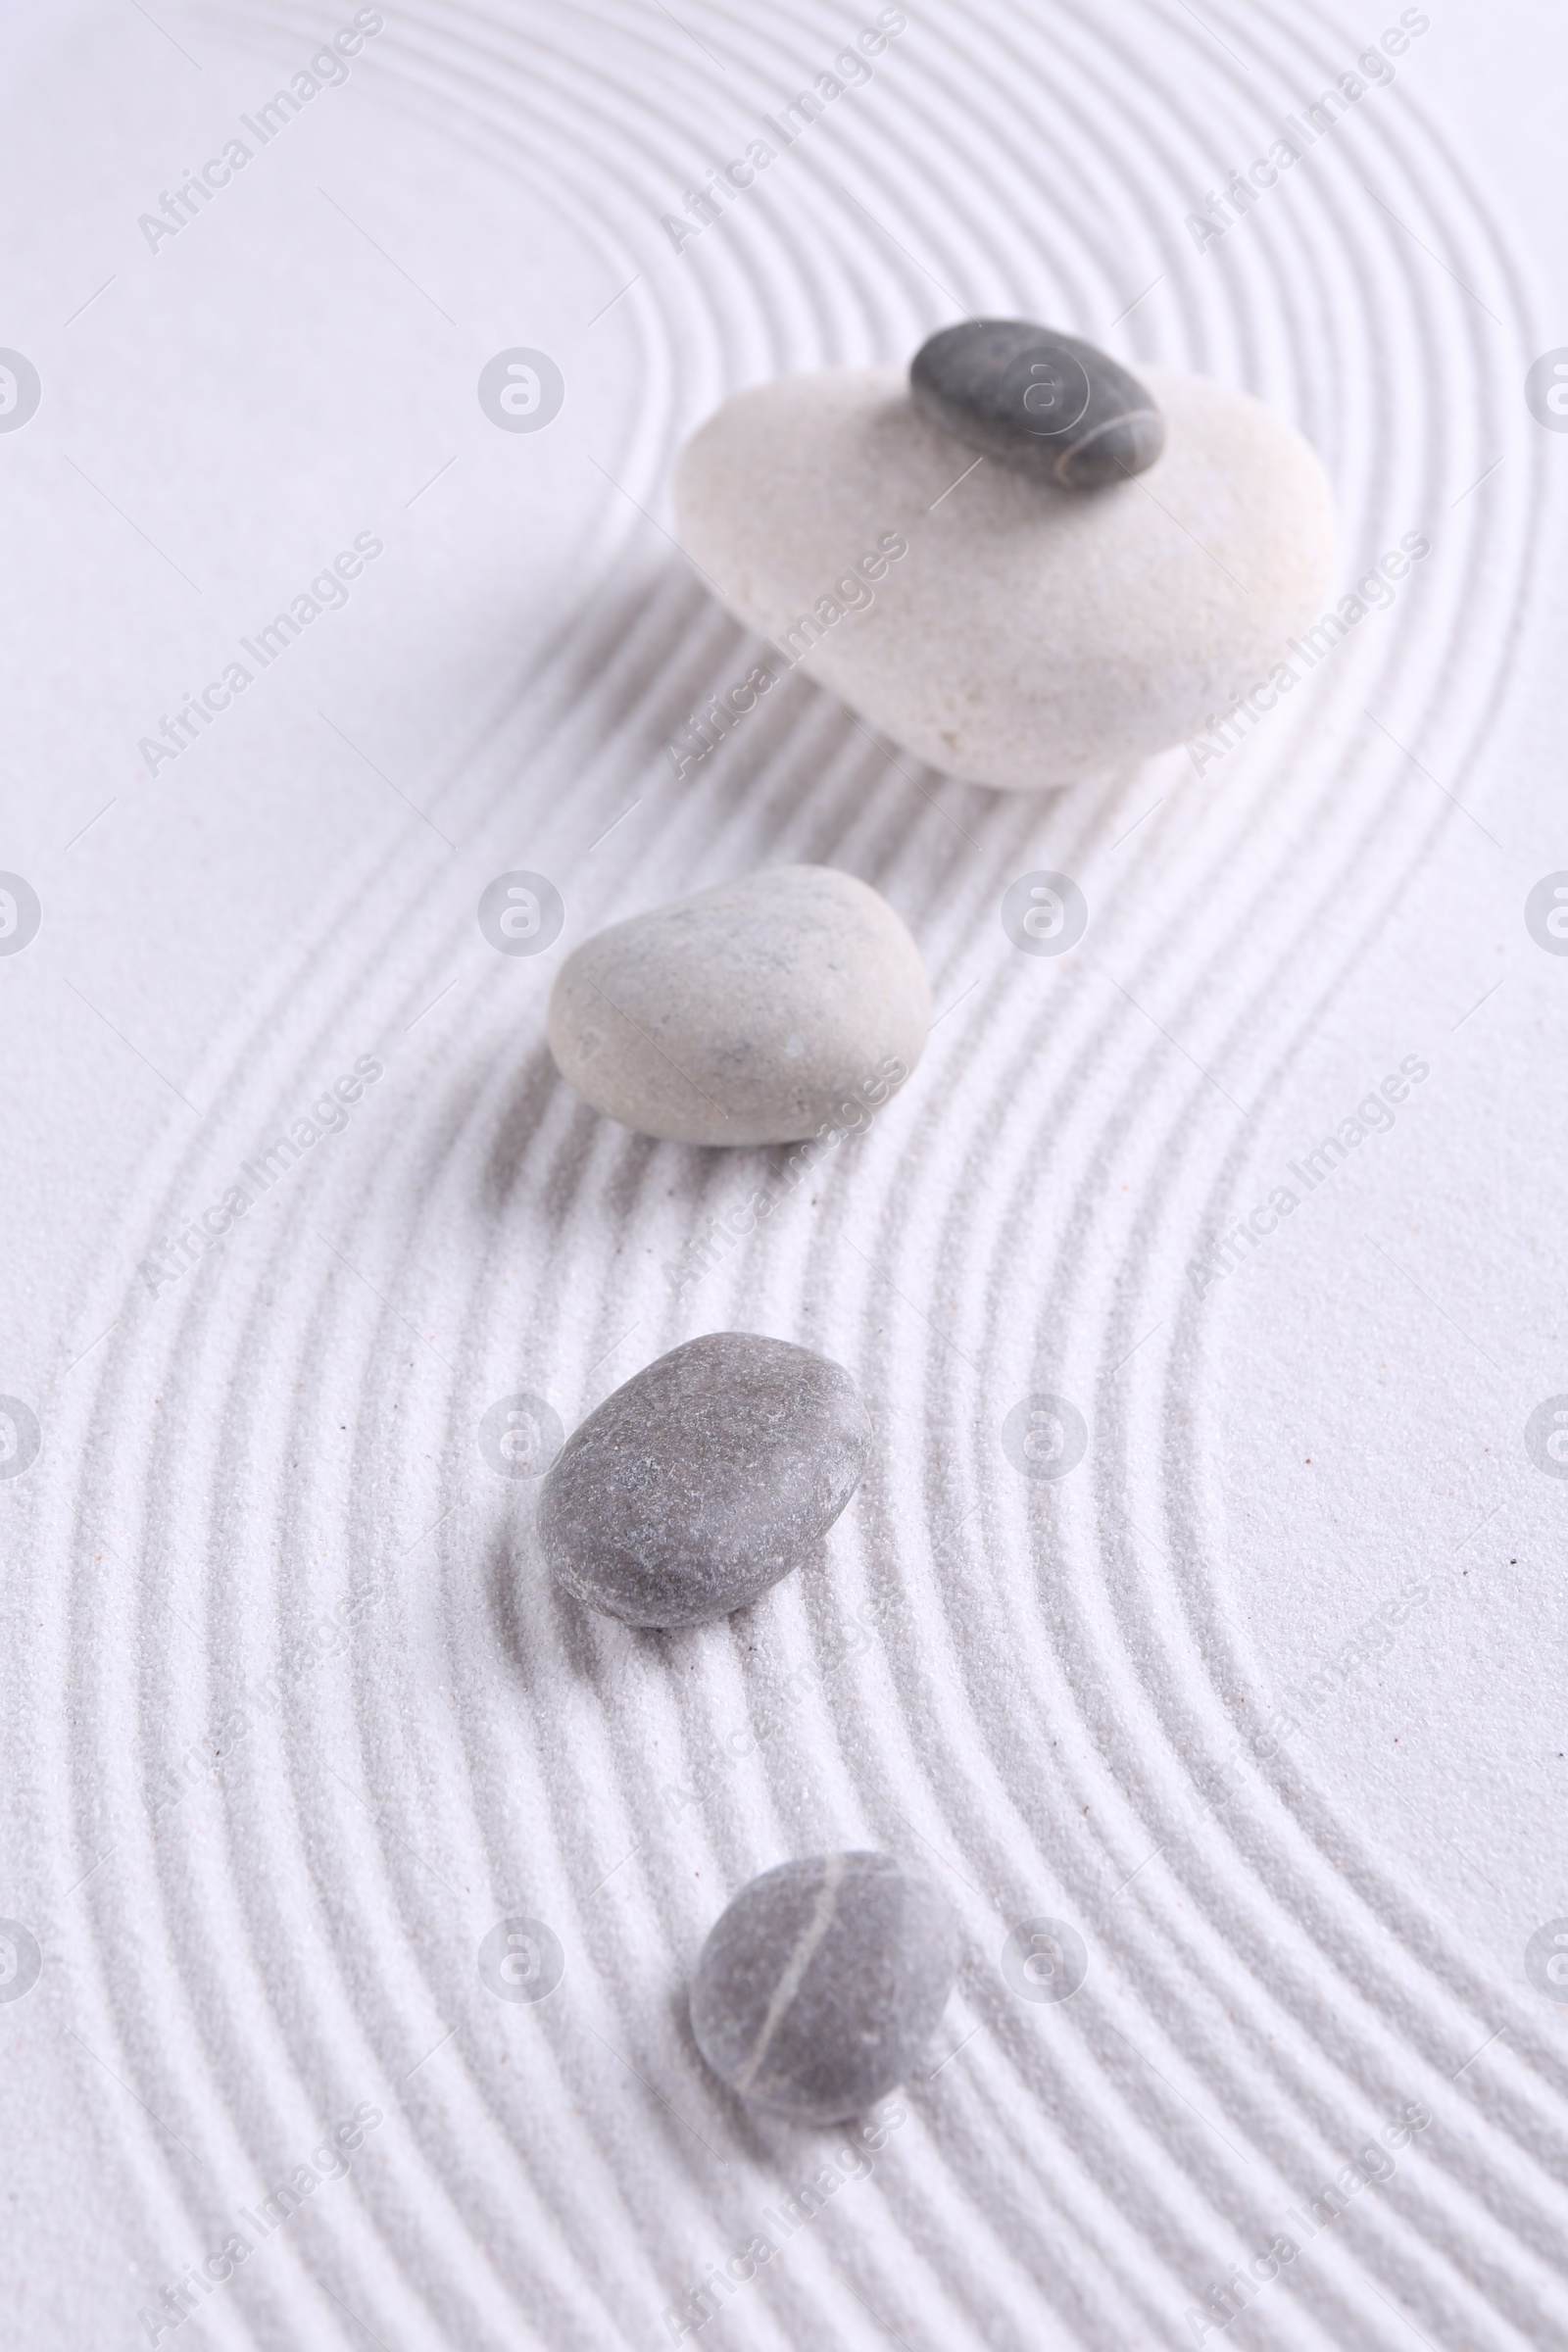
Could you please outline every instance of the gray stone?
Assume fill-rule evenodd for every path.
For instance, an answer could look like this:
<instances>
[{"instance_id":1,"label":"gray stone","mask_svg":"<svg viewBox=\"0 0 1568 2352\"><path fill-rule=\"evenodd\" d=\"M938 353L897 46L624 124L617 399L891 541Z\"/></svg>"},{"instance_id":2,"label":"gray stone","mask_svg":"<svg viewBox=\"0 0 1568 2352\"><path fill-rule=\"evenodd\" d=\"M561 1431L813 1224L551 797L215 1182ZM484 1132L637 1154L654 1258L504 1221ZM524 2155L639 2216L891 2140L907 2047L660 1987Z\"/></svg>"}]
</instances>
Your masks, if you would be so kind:
<instances>
[{"instance_id":1,"label":"gray stone","mask_svg":"<svg viewBox=\"0 0 1568 2352\"><path fill-rule=\"evenodd\" d=\"M954 1914L936 1889L881 1852L853 1851L789 1862L753 1879L721 1915L705 1943L693 1981L690 2006L694 2034L707 2063L733 2090L763 2108L806 2123L830 2124L860 2114L906 2079L917 2065L947 2002L956 1968L957 1942Z\"/></svg>"},{"instance_id":2,"label":"gray stone","mask_svg":"<svg viewBox=\"0 0 1568 2352\"><path fill-rule=\"evenodd\" d=\"M918 950L897 913L877 892L848 872L814 865L771 867L619 922L588 939L565 960L555 984L547 1016L550 1050L566 1081L593 1106L639 1132L682 1143L745 1146L804 1140L828 1127L858 1127L907 1077L923 1050L930 1022L931 994Z\"/></svg>"},{"instance_id":3,"label":"gray stone","mask_svg":"<svg viewBox=\"0 0 1568 2352\"><path fill-rule=\"evenodd\" d=\"M667 1628L699 1624L743 1608L813 1551L857 1490L869 1446L870 1424L852 1375L812 1350L771 1338L730 1331L690 1340L633 1376L598 1407L568 1440L543 1483L539 1527L546 1557L557 1580L582 1601L635 1626Z\"/></svg>"},{"instance_id":4,"label":"gray stone","mask_svg":"<svg viewBox=\"0 0 1568 2352\"><path fill-rule=\"evenodd\" d=\"M969 446L1062 488L1089 489L1124 480L1153 465L1164 449L1165 423L1148 389L1121 365L1087 343L1021 320L977 320L944 329L924 343L910 367L910 390L915 403L930 418Z\"/></svg>"}]
</instances>

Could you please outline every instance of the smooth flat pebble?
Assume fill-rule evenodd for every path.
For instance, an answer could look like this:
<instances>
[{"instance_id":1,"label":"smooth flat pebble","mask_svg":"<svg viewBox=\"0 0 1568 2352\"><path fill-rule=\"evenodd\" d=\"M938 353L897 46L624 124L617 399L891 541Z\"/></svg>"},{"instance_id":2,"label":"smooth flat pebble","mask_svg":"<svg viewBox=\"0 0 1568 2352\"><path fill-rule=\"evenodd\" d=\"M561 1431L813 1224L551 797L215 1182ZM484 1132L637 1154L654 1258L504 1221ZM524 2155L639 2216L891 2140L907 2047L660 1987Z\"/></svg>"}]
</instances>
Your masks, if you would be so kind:
<instances>
[{"instance_id":1,"label":"smooth flat pebble","mask_svg":"<svg viewBox=\"0 0 1568 2352\"><path fill-rule=\"evenodd\" d=\"M548 1012L549 1047L564 1077L593 1106L634 1130L678 1143L739 1146L800 1141L827 1127L858 1123L912 1071L924 1047L931 1016L931 993L918 950L899 915L875 890L849 873L819 865L770 867L613 924L577 947L557 975Z\"/></svg>"},{"instance_id":2,"label":"smooth flat pebble","mask_svg":"<svg viewBox=\"0 0 1568 2352\"><path fill-rule=\"evenodd\" d=\"M930 337L911 362L909 380L914 404L935 422L964 442L1042 480L1075 490L1125 480L1155 464L1164 447L1164 421L1143 383L1121 365L1090 344L1025 320L966 320Z\"/></svg>"},{"instance_id":3,"label":"smooth flat pebble","mask_svg":"<svg viewBox=\"0 0 1568 2352\"><path fill-rule=\"evenodd\" d=\"M637 1627L687 1627L728 1614L754 1600L813 1551L857 1490L869 1447L870 1424L854 1379L844 1368L812 1350L773 1338L729 1331L687 1341L636 1374L605 1400L571 1435L542 1484L539 1528L546 1558L557 1580L582 1601Z\"/></svg>"},{"instance_id":4,"label":"smooth flat pebble","mask_svg":"<svg viewBox=\"0 0 1568 2352\"><path fill-rule=\"evenodd\" d=\"M884 1853L859 1850L790 1861L752 1880L726 1908L707 1938L692 1982L689 2008L696 2040L707 2063L735 2092L764 2108L806 2123L832 2124L860 2114L906 2078L920 2060L951 1992L956 1965L956 1926L951 1908L935 1888Z\"/></svg>"},{"instance_id":5,"label":"smooth flat pebble","mask_svg":"<svg viewBox=\"0 0 1568 2352\"><path fill-rule=\"evenodd\" d=\"M1283 417L1251 397L1209 379L1149 368L1142 377L1166 421L1166 449L1152 473L1095 490L1058 489L982 456L918 411L900 370L829 370L775 379L732 397L687 443L674 479L678 538L733 612L897 742L934 765L978 783L1036 790L1102 775L1189 739L1286 658L1286 639L1320 617L1336 552L1333 494L1317 455Z\"/></svg>"}]
</instances>

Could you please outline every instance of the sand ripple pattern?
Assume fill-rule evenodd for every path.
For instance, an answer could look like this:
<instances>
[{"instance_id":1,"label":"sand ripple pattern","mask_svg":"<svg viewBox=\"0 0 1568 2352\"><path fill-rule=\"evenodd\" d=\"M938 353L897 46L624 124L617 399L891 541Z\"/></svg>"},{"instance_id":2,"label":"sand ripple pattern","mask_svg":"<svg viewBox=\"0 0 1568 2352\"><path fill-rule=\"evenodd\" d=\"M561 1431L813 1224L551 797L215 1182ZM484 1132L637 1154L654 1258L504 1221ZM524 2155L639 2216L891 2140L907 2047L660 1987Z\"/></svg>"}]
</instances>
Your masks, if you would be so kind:
<instances>
[{"instance_id":1,"label":"sand ripple pattern","mask_svg":"<svg viewBox=\"0 0 1568 2352\"><path fill-rule=\"evenodd\" d=\"M749 2238L821 2157L817 2139L744 2114L696 2060L679 1992L708 1927L740 1882L790 1853L866 1842L929 1867L962 1915L967 1962L931 2067L884 2148L712 2326L731 2346L1114 2347L1189 2344L1185 2311L1409 2099L1443 2114L1397 2196L1369 2197L1257 2303L1253 2340L1283 2347L1493 2346L1563 2341L1563 2072L1523 1999L1481 1983L1423 1896L1287 1755L1246 1807L1199 1817L1195 1778L1269 1695L1226 1606L1239 1551L1218 1471L1214 1334L1181 1277L1188 1255L1259 1195L1250 1127L1456 810L1407 755L1457 778L1497 709L1532 570L1538 484L1515 385L1538 339L1498 223L1421 110L1416 59L1313 159L1202 258L1183 216L1292 102L1351 66L1353 41L1283 5L924 9L858 89L676 261L657 219L842 49L855 12L594 0L570 7L410 0L384 36L390 103L551 199L600 264L627 395L582 474L579 554L541 640L454 757L430 813L464 848L435 877L420 826L325 891L314 933L211 1057L205 1121L126 1180L136 1224L175 1226L328 1068L385 1058L375 1143L281 1186L230 1254L154 1299L102 1275L104 1343L36 1498L35 1550L59 1563L26 1663L35 1817L84 2034L135 2092L107 2160L149 2243L202 2251L361 2100L386 2114L352 2174L201 2318L213 2344L588 2349L669 2341L663 2311ZM1209 787L1177 757L1092 792L1030 806L899 763L826 697L794 684L679 786L661 748L673 723L756 658L661 535L672 447L726 391L773 370L896 360L961 308L1047 317L1140 359L1214 371L1280 403L1322 450L1366 562L1417 527L1436 541L1418 627L1401 602ZM945 1016L908 1093L677 1298L661 1269L777 1171L779 1157L654 1146L596 1119L554 1079L541 1029L550 967L492 956L474 933L475 888L525 841L580 929L771 859L840 862L888 892L921 940ZM694 1332L730 1325L818 1344L856 1370L877 1428L874 1468L834 1542L832 1574L795 1580L733 1624L650 1640L566 1606L538 1572L528 1485L493 1476L474 1439L495 1398L534 1391L570 1425L642 1362ZM1097 916L1091 951L1047 969L1009 949L997 914L1007 882L1041 863L1081 877ZM1074 1398L1092 1434L1083 1466L1058 1484L1022 1480L998 1435L1014 1403L1040 1389ZM1042 1915L1077 1925L1091 1969L1069 2004L1020 2002L998 1970L1008 1929ZM540 2003L497 2000L475 1962L482 1937L514 1915L550 1924L564 1974ZM316 33L314 14L225 11L226 31L278 61ZM353 1626L306 1656L297 1636L355 1597ZM220 1728L270 1674L275 1702L238 1739ZM1497 2065L1450 2079L1506 2011Z\"/></svg>"}]
</instances>

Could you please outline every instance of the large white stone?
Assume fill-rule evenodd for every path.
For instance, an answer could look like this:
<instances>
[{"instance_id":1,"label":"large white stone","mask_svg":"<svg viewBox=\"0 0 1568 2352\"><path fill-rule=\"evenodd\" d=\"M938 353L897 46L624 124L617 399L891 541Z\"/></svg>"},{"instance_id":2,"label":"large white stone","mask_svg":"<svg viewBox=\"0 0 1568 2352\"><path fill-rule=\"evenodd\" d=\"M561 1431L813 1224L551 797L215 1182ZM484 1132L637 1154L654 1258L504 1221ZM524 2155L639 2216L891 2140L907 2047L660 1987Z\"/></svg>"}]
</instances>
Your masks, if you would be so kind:
<instances>
[{"instance_id":1,"label":"large white stone","mask_svg":"<svg viewBox=\"0 0 1568 2352\"><path fill-rule=\"evenodd\" d=\"M897 913L877 892L847 872L816 866L782 866L758 872L622 921L590 938L565 960L554 986L547 1019L550 1049L566 1081L595 1107L635 1130L669 1140L710 1145L752 1145L804 1140L823 1128L862 1126L911 1071L923 1049L930 1022L931 992L917 948Z\"/></svg>"},{"instance_id":2,"label":"large white stone","mask_svg":"<svg viewBox=\"0 0 1568 2352\"><path fill-rule=\"evenodd\" d=\"M1317 455L1288 422L1260 402L1211 379L1140 368L1168 423L1165 453L1147 473L1102 490L1058 490L976 453L916 411L900 370L837 370L784 377L734 396L692 437L677 466L674 502L680 542L733 612L783 650L769 666L781 676L792 661L919 758L973 782L1036 790L1099 775L1190 738L1285 660L1287 638L1320 617L1336 551L1333 492Z\"/></svg>"}]
</instances>

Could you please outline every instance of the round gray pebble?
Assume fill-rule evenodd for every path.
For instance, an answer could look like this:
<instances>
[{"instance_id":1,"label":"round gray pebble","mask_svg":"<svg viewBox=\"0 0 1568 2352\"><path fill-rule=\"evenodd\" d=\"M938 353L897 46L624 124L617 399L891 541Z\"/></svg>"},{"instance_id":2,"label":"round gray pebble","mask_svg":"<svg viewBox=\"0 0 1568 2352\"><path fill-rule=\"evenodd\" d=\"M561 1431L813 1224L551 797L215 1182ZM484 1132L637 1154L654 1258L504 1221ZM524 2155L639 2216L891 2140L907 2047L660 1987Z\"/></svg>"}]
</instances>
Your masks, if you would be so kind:
<instances>
[{"instance_id":1,"label":"round gray pebble","mask_svg":"<svg viewBox=\"0 0 1568 2352\"><path fill-rule=\"evenodd\" d=\"M714 1925L701 1953L689 1999L694 2034L705 2060L733 2090L763 2108L806 2123L830 2124L860 2114L905 2080L918 2062L947 2002L956 1968L956 1931L952 1911L936 1889L884 1853L853 1850L789 1862L760 1875L742 1889Z\"/></svg>"},{"instance_id":2,"label":"round gray pebble","mask_svg":"<svg viewBox=\"0 0 1568 2352\"><path fill-rule=\"evenodd\" d=\"M543 1483L539 1525L543 1546L554 1577L580 1600L635 1626L668 1628L700 1624L742 1608L788 1573L816 1546L851 1498L862 1474L870 1438L869 1421L851 1374L829 1359L793 1344L746 1333L718 1333L688 1341L632 1377L598 1407L567 1441Z\"/></svg>"},{"instance_id":3,"label":"round gray pebble","mask_svg":"<svg viewBox=\"0 0 1568 2352\"><path fill-rule=\"evenodd\" d=\"M924 343L910 367L910 387L914 401L927 416L968 445L1062 488L1085 489L1121 481L1152 466L1164 449L1165 423L1150 393L1126 368L1089 344L1022 320L978 320L944 329Z\"/></svg>"}]
</instances>

